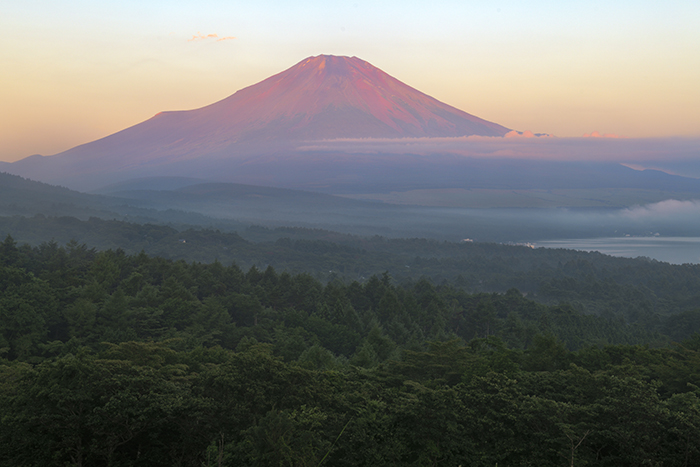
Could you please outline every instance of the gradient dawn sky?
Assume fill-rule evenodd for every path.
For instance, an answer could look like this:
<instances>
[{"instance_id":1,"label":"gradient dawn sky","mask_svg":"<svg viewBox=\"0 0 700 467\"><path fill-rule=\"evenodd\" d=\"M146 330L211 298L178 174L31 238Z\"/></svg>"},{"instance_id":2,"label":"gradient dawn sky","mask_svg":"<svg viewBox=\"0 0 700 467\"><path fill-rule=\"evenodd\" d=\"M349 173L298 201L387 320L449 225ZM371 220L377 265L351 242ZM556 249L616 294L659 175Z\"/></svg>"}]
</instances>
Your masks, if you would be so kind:
<instances>
[{"instance_id":1,"label":"gradient dawn sky","mask_svg":"<svg viewBox=\"0 0 700 467\"><path fill-rule=\"evenodd\" d=\"M0 15L0 161L14 161L36 153L50 155L115 132L148 119L159 111L200 108L283 70L312 55L327 54L358 56L423 92L467 112L514 129L577 137L594 131L631 137L700 136L700 1L474 1L464 0L338 1L128 0L1 0Z\"/></svg>"}]
</instances>

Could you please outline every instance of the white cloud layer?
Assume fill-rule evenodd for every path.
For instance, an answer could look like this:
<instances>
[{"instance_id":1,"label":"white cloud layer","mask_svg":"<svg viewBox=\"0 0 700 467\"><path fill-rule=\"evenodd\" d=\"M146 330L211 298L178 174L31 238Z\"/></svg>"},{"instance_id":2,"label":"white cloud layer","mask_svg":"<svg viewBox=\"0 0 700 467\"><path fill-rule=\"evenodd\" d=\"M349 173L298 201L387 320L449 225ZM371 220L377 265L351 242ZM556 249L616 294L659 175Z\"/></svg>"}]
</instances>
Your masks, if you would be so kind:
<instances>
[{"instance_id":1,"label":"white cloud layer","mask_svg":"<svg viewBox=\"0 0 700 467\"><path fill-rule=\"evenodd\" d=\"M669 220L667 221L690 219L695 218L700 220L700 200L687 200L683 201L670 199L663 201L643 206L637 206L623 210L620 214L625 218L642 221L650 219L658 221Z\"/></svg>"}]
</instances>

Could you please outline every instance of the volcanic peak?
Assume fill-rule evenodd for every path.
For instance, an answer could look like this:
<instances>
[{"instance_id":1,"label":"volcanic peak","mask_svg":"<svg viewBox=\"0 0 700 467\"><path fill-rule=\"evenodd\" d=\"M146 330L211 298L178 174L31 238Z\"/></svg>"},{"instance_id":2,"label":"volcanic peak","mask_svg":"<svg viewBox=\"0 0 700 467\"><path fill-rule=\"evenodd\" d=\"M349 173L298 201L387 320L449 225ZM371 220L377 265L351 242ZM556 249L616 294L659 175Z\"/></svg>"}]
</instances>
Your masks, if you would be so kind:
<instances>
[{"instance_id":1,"label":"volcanic peak","mask_svg":"<svg viewBox=\"0 0 700 467\"><path fill-rule=\"evenodd\" d=\"M193 110L162 112L148 120L106 137L76 147L43 161L27 158L13 165L16 174L51 181L102 175L106 178L113 173L141 173L148 169L178 176L171 167L176 163L200 165L209 160L243 160L250 155L292 149L300 142L344 138L452 137L473 135L504 136L509 130L503 126L483 120L441 102L403 83L367 62L355 57L322 55L307 58L290 68L208 106Z\"/></svg>"},{"instance_id":2,"label":"volcanic peak","mask_svg":"<svg viewBox=\"0 0 700 467\"><path fill-rule=\"evenodd\" d=\"M359 58L328 55L321 55L303 60L296 65L259 83L241 90L226 99L199 110L211 112L224 121L249 127L254 138L271 139L318 139L380 137L460 136L475 134L491 136L503 136L509 130L501 126L475 117L436 100L414 89Z\"/></svg>"}]
</instances>

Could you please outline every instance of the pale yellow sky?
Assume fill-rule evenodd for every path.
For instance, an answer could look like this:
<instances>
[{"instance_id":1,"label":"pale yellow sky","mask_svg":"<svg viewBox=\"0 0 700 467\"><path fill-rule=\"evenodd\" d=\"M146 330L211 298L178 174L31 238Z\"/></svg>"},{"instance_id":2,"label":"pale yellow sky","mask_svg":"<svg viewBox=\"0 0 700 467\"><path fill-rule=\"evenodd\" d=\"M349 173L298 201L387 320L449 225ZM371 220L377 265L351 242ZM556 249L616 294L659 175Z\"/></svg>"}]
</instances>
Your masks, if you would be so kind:
<instances>
[{"instance_id":1,"label":"pale yellow sky","mask_svg":"<svg viewBox=\"0 0 700 467\"><path fill-rule=\"evenodd\" d=\"M51 155L144 121L160 111L188 109L205 106L283 70L314 54L356 55L423 92L467 112L514 129L549 133L559 136L578 136L596 131L633 137L700 136L700 4L694 1L576 2L531 1L481 2L445 1L330 2L302 1L291 4L277 1L247 2L215 1L144 1L29 0L5 4L0 19L0 137L0 161L14 161L36 153Z\"/></svg>"}]
</instances>

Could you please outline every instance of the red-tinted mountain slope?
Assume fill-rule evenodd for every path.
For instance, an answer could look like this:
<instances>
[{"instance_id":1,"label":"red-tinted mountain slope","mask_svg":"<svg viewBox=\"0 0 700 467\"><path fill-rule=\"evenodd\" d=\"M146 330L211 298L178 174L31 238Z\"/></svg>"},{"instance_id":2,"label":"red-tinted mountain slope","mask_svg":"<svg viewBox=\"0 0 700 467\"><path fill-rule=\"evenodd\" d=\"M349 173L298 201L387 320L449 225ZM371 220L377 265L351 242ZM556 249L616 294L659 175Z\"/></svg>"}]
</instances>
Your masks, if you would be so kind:
<instances>
[{"instance_id":1,"label":"red-tinted mountain slope","mask_svg":"<svg viewBox=\"0 0 700 467\"><path fill-rule=\"evenodd\" d=\"M223 100L207 107L190 112L191 117L209 122L216 121L218 128L224 129L229 138L248 139L315 139L389 137L421 137L477 135L502 136L510 130L499 125L480 119L434 99L408 86L361 59L323 55L309 58L283 72L242 90ZM160 115L179 117L180 113Z\"/></svg>"},{"instance_id":2,"label":"red-tinted mountain slope","mask_svg":"<svg viewBox=\"0 0 700 467\"><path fill-rule=\"evenodd\" d=\"M474 135L503 136L508 129L458 110L412 88L359 58L323 55L308 58L288 69L261 82L243 89L216 103L195 110L163 112L146 121L104 138L74 148L50 158L31 157L13 164L10 172L45 181L53 182L87 176L103 177L106 173L129 172L136 174L139 170L161 168L164 175L188 175L168 171L170 163L208 159L229 160L238 154L256 152L255 148L312 140L344 138L367 138L436 137Z\"/></svg>"}]
</instances>

